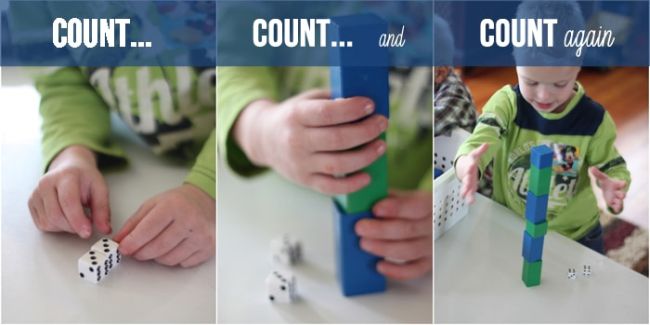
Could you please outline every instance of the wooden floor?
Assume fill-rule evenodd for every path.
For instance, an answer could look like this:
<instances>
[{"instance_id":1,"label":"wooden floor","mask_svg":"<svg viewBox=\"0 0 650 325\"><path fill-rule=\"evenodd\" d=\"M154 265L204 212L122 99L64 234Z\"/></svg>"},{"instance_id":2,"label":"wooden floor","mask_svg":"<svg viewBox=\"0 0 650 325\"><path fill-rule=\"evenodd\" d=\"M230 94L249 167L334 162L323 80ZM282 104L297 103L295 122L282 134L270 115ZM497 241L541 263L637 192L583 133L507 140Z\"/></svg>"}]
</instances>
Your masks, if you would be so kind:
<instances>
[{"instance_id":1,"label":"wooden floor","mask_svg":"<svg viewBox=\"0 0 650 325\"><path fill-rule=\"evenodd\" d=\"M613 118L617 126L618 135L616 145L620 153L626 160L632 175L632 184L625 201L625 208L621 217L648 230L649 211L648 206L649 172L648 174L649 142L648 68L615 68L606 71L588 70L583 70L579 76L579 80L585 88L588 95L593 99L603 105ZM463 79L470 89L479 111L494 92L506 84L516 84L515 68L474 68L463 71Z\"/></svg>"}]
</instances>

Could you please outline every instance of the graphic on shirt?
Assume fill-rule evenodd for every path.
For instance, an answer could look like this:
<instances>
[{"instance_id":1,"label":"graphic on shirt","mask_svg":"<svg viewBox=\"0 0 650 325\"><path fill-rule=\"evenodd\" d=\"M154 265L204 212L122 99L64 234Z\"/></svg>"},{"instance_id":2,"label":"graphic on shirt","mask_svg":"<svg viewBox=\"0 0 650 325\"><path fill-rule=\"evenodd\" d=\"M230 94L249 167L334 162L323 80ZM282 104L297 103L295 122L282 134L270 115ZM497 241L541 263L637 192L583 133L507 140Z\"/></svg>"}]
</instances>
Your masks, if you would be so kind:
<instances>
[{"instance_id":1,"label":"graphic on shirt","mask_svg":"<svg viewBox=\"0 0 650 325\"><path fill-rule=\"evenodd\" d=\"M582 162L579 148L570 145L557 143L550 143L549 146L553 148L554 154L550 188L549 192L548 219L551 220L557 214L555 210L564 207L568 202L576 193L576 186L578 182L578 175ZM530 169L530 148L538 144L530 142L509 153L508 178L514 195L520 198L524 205L526 199Z\"/></svg>"}]
</instances>

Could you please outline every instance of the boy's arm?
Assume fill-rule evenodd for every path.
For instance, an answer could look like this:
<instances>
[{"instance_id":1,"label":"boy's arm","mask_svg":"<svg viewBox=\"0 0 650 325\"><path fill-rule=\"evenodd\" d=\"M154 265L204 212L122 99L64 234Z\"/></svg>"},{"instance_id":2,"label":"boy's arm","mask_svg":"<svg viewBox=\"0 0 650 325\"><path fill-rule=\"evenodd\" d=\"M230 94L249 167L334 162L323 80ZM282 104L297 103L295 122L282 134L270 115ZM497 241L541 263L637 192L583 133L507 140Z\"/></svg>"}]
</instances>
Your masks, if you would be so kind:
<instances>
[{"instance_id":1,"label":"boy's arm","mask_svg":"<svg viewBox=\"0 0 650 325\"><path fill-rule=\"evenodd\" d=\"M46 171L53 159L60 151L71 145L83 145L98 154L98 163L105 163L110 160L126 161L123 151L114 143L110 139L110 112L106 104L79 69L74 67L64 67L56 70L49 74L36 78L36 88L41 93L40 111L42 118L42 138L43 166Z\"/></svg>"},{"instance_id":2,"label":"boy's arm","mask_svg":"<svg viewBox=\"0 0 650 325\"><path fill-rule=\"evenodd\" d=\"M510 89L510 86L504 86L491 97L485 105L474 132L468 137L458 150L454 163L460 157L468 154L485 143L489 145L487 151L481 156L479 164L479 169L481 176L489 162L493 159L500 147L500 143L507 135L507 131L515 113L514 100L515 93Z\"/></svg>"},{"instance_id":3,"label":"boy's arm","mask_svg":"<svg viewBox=\"0 0 650 325\"><path fill-rule=\"evenodd\" d=\"M216 149L215 130L213 130L210 136L203 146L202 150L199 154L193 167L185 179L186 182L196 186L205 192L209 194L212 198L216 198L216 166L215 151Z\"/></svg>"},{"instance_id":4,"label":"boy's arm","mask_svg":"<svg viewBox=\"0 0 650 325\"><path fill-rule=\"evenodd\" d=\"M264 99L277 100L278 95L277 74L269 67L218 67L217 72L217 80L218 134L218 142L229 166L240 175L249 176L259 173L265 169L256 166L252 163L234 139L232 132L233 127L239 115L246 106L255 100Z\"/></svg>"},{"instance_id":5,"label":"boy's arm","mask_svg":"<svg viewBox=\"0 0 650 325\"><path fill-rule=\"evenodd\" d=\"M616 126L609 113L606 113L602 123L597 131L586 155L588 166L595 166L611 178L622 180L626 182L628 188L631 181L630 173L624 159L618 152L614 144L616 137Z\"/></svg>"}]
</instances>

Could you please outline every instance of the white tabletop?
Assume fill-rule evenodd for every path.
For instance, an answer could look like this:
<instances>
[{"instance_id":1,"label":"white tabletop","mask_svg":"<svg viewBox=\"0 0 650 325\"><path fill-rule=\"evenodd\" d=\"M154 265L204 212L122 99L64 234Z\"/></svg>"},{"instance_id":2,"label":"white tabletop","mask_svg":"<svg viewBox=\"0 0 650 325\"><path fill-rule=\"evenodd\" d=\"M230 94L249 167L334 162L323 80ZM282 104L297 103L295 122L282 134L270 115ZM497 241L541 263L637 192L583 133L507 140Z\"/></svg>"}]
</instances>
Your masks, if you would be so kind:
<instances>
[{"instance_id":1,"label":"white tabletop","mask_svg":"<svg viewBox=\"0 0 650 325\"><path fill-rule=\"evenodd\" d=\"M243 179L234 175L224 162L219 162L219 188L228 190L219 192L218 205L218 247L219 251L218 292L218 323L337 323L341 322L390 323L432 323L432 279L430 275L420 279L407 282L388 281L388 291L384 293L345 298L341 293L335 274L333 219L330 199L289 183L273 172L251 179ZM302 240L304 263L288 268L297 277L297 289L300 299L297 303L291 304L270 303L263 282L273 268L270 250L270 240L285 233L292 235Z\"/></svg>"},{"instance_id":2,"label":"white tabletop","mask_svg":"<svg viewBox=\"0 0 650 325\"><path fill-rule=\"evenodd\" d=\"M80 279L77 270L77 259L86 252L98 237L85 241L72 235L44 233L39 232L32 223L27 206L28 199L40 176L41 160L39 140L38 94L30 87L3 87L1 91L0 125L3 134L2 145L2 322L28 323L215 323L216 317L215 258L198 267L187 269L166 267L150 262L140 262L127 258L100 284L95 285ZM180 184L187 172L187 166L179 166L155 156L122 125L117 127L118 137L130 159L130 166L126 169L107 173L106 178L110 191L113 230L117 230L145 199Z\"/></svg>"},{"instance_id":3,"label":"white tabletop","mask_svg":"<svg viewBox=\"0 0 650 325\"><path fill-rule=\"evenodd\" d=\"M544 246L541 285L527 289L521 279L523 260L521 253L525 221L506 208L479 195L477 201L470 209L469 214L435 242L435 305L434 318L437 323L648 323L648 278L641 275L581 245L554 232L549 232L546 236ZM591 265L593 275L589 278L582 275L583 265ZM571 281L567 276L569 268L576 268L577 278Z\"/></svg>"}]
</instances>

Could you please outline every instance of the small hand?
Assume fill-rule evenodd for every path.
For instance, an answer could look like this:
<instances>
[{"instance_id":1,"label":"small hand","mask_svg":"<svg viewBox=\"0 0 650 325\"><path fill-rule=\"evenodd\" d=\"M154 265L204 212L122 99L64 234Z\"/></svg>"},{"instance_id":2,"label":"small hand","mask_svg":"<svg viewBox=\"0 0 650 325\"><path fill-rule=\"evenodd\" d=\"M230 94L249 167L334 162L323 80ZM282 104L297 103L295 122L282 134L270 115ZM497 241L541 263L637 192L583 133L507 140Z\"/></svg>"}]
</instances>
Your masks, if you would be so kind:
<instances>
[{"instance_id":1,"label":"small hand","mask_svg":"<svg viewBox=\"0 0 650 325\"><path fill-rule=\"evenodd\" d=\"M361 248L372 254L386 258L379 262L377 268L379 272L389 277L403 280L421 277L432 269L432 193L424 191L398 193L393 191L388 197L374 204L373 211L376 218L360 220L355 226L355 231L361 238Z\"/></svg>"},{"instance_id":2,"label":"small hand","mask_svg":"<svg viewBox=\"0 0 650 325\"><path fill-rule=\"evenodd\" d=\"M197 265L207 260L215 254L215 227L216 211L215 200L206 193L193 185L186 184L160 194L146 201L127 221L120 231L115 235L114 240L120 243L119 249L122 254L132 256L138 260L154 260L159 263L170 266L179 265L183 267L189 267Z\"/></svg>"},{"instance_id":3,"label":"small hand","mask_svg":"<svg viewBox=\"0 0 650 325\"><path fill-rule=\"evenodd\" d=\"M478 166L481 157L488 149L489 145L485 143L483 144L466 155L459 157L456 163L456 174L462 183L461 187L460 194L471 205L474 201L474 193L478 190L479 172Z\"/></svg>"},{"instance_id":4,"label":"small hand","mask_svg":"<svg viewBox=\"0 0 650 325\"><path fill-rule=\"evenodd\" d=\"M258 166L267 166L294 182L326 194L343 194L356 191L369 184L370 178L368 174L359 171L380 157L386 151L386 143L378 138L387 128L388 120L382 115L371 115L374 110L374 105L370 99L360 97L332 100L328 91L314 90L302 93L279 103L263 100L255 101L245 108L234 125L233 133L234 137L251 161Z\"/></svg>"},{"instance_id":5,"label":"small hand","mask_svg":"<svg viewBox=\"0 0 650 325\"><path fill-rule=\"evenodd\" d=\"M609 207L613 212L617 214L623 210L623 201L626 195L626 182L622 180L612 179L606 174L602 172L597 168L593 166L589 168L589 175L592 182L592 189L601 209L604 207Z\"/></svg>"},{"instance_id":6,"label":"small hand","mask_svg":"<svg viewBox=\"0 0 650 325\"><path fill-rule=\"evenodd\" d=\"M63 149L52 161L47 172L41 177L28 202L29 210L36 227L42 231L53 232L68 232L77 234L82 238L89 238L92 234L92 222L100 232L107 234L111 232L108 190L103 177L97 167L94 153L89 149L82 146L74 145ZM85 207L90 208L91 220L86 216Z\"/></svg>"}]
</instances>

